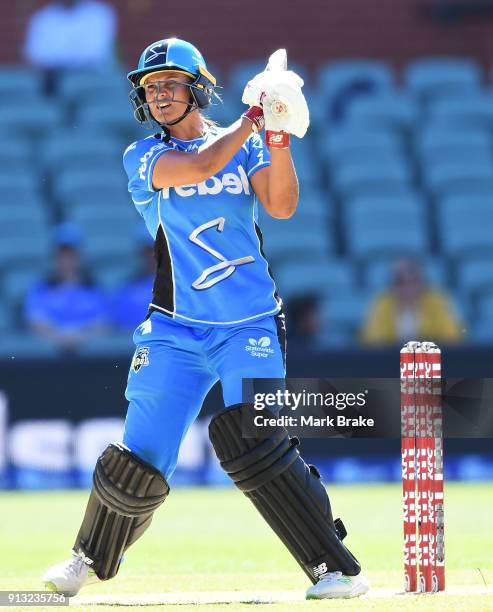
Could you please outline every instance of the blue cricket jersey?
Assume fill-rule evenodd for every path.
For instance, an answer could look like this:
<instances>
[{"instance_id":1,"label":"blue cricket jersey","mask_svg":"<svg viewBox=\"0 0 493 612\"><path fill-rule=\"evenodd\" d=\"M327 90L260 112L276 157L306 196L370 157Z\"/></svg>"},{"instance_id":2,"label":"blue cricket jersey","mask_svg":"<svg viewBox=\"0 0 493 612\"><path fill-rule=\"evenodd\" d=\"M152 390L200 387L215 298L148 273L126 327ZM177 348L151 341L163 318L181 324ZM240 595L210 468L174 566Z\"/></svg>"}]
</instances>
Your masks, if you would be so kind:
<instances>
[{"instance_id":1,"label":"blue cricket jersey","mask_svg":"<svg viewBox=\"0 0 493 612\"><path fill-rule=\"evenodd\" d=\"M158 311L186 324L231 325L279 313L282 304L262 249L262 236L257 224L258 204L250 180L256 171L270 164L269 154L260 136L253 133L225 167L201 183L155 190L152 185L152 172L157 159L169 150L193 152L206 142L221 135L223 127L208 127L205 136L191 140L172 139L166 143L157 134L131 144L125 151L123 161L129 180L128 186L133 202L154 239L157 268L150 311Z\"/></svg>"}]
</instances>

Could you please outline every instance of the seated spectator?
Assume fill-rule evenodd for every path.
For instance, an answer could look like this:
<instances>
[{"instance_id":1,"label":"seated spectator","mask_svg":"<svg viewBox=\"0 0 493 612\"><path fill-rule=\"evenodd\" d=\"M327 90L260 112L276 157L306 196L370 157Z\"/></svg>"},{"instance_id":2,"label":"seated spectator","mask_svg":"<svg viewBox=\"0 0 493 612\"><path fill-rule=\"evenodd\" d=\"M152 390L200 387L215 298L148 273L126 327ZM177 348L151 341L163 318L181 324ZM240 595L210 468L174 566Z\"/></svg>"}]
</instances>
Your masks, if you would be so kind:
<instances>
[{"instance_id":1,"label":"seated spectator","mask_svg":"<svg viewBox=\"0 0 493 612\"><path fill-rule=\"evenodd\" d=\"M64 222L55 229L56 248L53 272L45 279L35 285L28 294L25 306L26 321L33 332L42 337L53 341L66 351L75 352L80 345L105 330L106 310L105 300L102 292L81 269L79 250L82 239L82 235L77 226Z\"/></svg>"},{"instance_id":2,"label":"seated spectator","mask_svg":"<svg viewBox=\"0 0 493 612\"><path fill-rule=\"evenodd\" d=\"M447 298L440 290L427 286L423 279L421 271L416 261L404 257L394 263L392 274L392 284L390 289L386 290L376 297L361 332L362 341L367 344L384 345L407 342L413 340L452 343L460 341L463 335L461 323L456 316Z\"/></svg>"},{"instance_id":3,"label":"seated spectator","mask_svg":"<svg viewBox=\"0 0 493 612\"><path fill-rule=\"evenodd\" d=\"M116 16L112 6L99 0L55 0L35 11L29 20L24 49L24 56L28 63L45 72L47 90L50 94L55 86L55 80L61 70L68 70L104 67L113 61L116 27Z\"/></svg>"},{"instance_id":4,"label":"seated spectator","mask_svg":"<svg viewBox=\"0 0 493 612\"><path fill-rule=\"evenodd\" d=\"M297 352L316 349L320 339L321 324L319 308L319 299L317 295L313 294L306 294L304 295L294 296L288 300L286 310L287 343L290 350Z\"/></svg>"},{"instance_id":5,"label":"seated spectator","mask_svg":"<svg viewBox=\"0 0 493 612\"><path fill-rule=\"evenodd\" d=\"M132 330L145 320L149 304L152 300L152 291L156 270L156 262L154 256L154 243L145 226L139 226L136 236L136 243L139 259L139 266L135 275L127 280L115 291L112 302L112 320L115 326L122 330Z\"/></svg>"}]
</instances>

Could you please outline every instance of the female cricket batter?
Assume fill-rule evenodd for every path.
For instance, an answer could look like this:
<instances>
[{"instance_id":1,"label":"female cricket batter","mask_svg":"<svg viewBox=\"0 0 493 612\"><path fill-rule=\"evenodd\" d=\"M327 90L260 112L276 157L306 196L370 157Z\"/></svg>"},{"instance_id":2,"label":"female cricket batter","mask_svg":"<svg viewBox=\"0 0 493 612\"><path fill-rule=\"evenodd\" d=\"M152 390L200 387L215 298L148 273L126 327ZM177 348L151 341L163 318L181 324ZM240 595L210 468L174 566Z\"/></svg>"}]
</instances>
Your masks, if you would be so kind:
<instances>
[{"instance_id":1,"label":"female cricket batter","mask_svg":"<svg viewBox=\"0 0 493 612\"><path fill-rule=\"evenodd\" d=\"M261 73L247 85L243 98L251 106L232 126L222 129L203 117L202 110L211 103L216 84L200 52L188 42L173 38L152 43L142 54L137 69L127 75L133 87L130 95L137 121L157 127L158 132L129 145L123 159L132 200L154 239L157 271L148 317L134 332L135 351L125 393L129 403L122 443L109 444L96 463L92 493L69 561L50 568L43 577L46 587L75 595L84 584L115 577L125 551L149 527L154 511L165 501L183 437L201 409L204 398L217 380L221 380L225 409L213 418L209 427L211 443L223 468L273 529L313 583L306 593L309 598L353 597L365 593L369 588L356 559L341 542L346 532L340 519L333 520L328 497L316 468L305 464L296 447L299 442L279 426L270 428L267 436L242 438L242 421L253 414L253 406L242 397L242 378L285 378L285 328L281 302L262 250L262 238L257 223L257 200L275 218L289 218L297 207L298 185L289 148L289 132L304 135L309 121L299 77L288 70ZM266 146L258 133L266 126Z\"/></svg>"}]
</instances>

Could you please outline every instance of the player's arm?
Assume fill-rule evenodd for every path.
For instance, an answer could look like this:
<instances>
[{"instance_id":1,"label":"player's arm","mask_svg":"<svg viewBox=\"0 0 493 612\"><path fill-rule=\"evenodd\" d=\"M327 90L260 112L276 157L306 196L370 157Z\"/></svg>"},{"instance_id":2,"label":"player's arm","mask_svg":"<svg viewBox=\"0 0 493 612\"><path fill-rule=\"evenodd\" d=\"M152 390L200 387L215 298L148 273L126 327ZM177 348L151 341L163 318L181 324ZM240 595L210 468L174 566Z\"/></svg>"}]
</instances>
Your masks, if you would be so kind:
<instances>
[{"instance_id":1,"label":"player's arm","mask_svg":"<svg viewBox=\"0 0 493 612\"><path fill-rule=\"evenodd\" d=\"M153 187L157 190L165 188L202 182L223 168L232 158L242 146L246 139L252 132L252 125L256 124L255 118L262 115L260 108L256 111L250 109L240 119L233 124L220 136L193 153L187 153L171 150L161 155L156 162L153 170L152 179Z\"/></svg>"},{"instance_id":2,"label":"player's arm","mask_svg":"<svg viewBox=\"0 0 493 612\"><path fill-rule=\"evenodd\" d=\"M270 152L271 156L271 164L257 171L251 178L251 183L255 193L267 212L273 217L278 218L290 218L294 213L297 206L299 194L299 186L293 162L289 148L281 149L272 148Z\"/></svg>"}]
</instances>

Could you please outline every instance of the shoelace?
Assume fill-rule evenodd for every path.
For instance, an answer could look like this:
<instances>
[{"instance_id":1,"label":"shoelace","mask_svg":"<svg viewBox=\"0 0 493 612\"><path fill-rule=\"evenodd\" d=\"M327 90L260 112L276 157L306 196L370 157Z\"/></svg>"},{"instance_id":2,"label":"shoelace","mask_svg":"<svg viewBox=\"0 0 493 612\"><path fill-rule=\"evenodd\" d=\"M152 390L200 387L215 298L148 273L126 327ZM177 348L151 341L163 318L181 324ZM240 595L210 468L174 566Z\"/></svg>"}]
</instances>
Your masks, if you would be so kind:
<instances>
[{"instance_id":1,"label":"shoelace","mask_svg":"<svg viewBox=\"0 0 493 612\"><path fill-rule=\"evenodd\" d=\"M72 560L68 567L68 573L73 575L74 576L78 576L84 562L82 558L78 555L74 555Z\"/></svg>"},{"instance_id":2,"label":"shoelace","mask_svg":"<svg viewBox=\"0 0 493 612\"><path fill-rule=\"evenodd\" d=\"M339 571L334 571L336 572L328 572L324 574L320 577L319 581L334 581L341 577L343 572Z\"/></svg>"}]
</instances>

